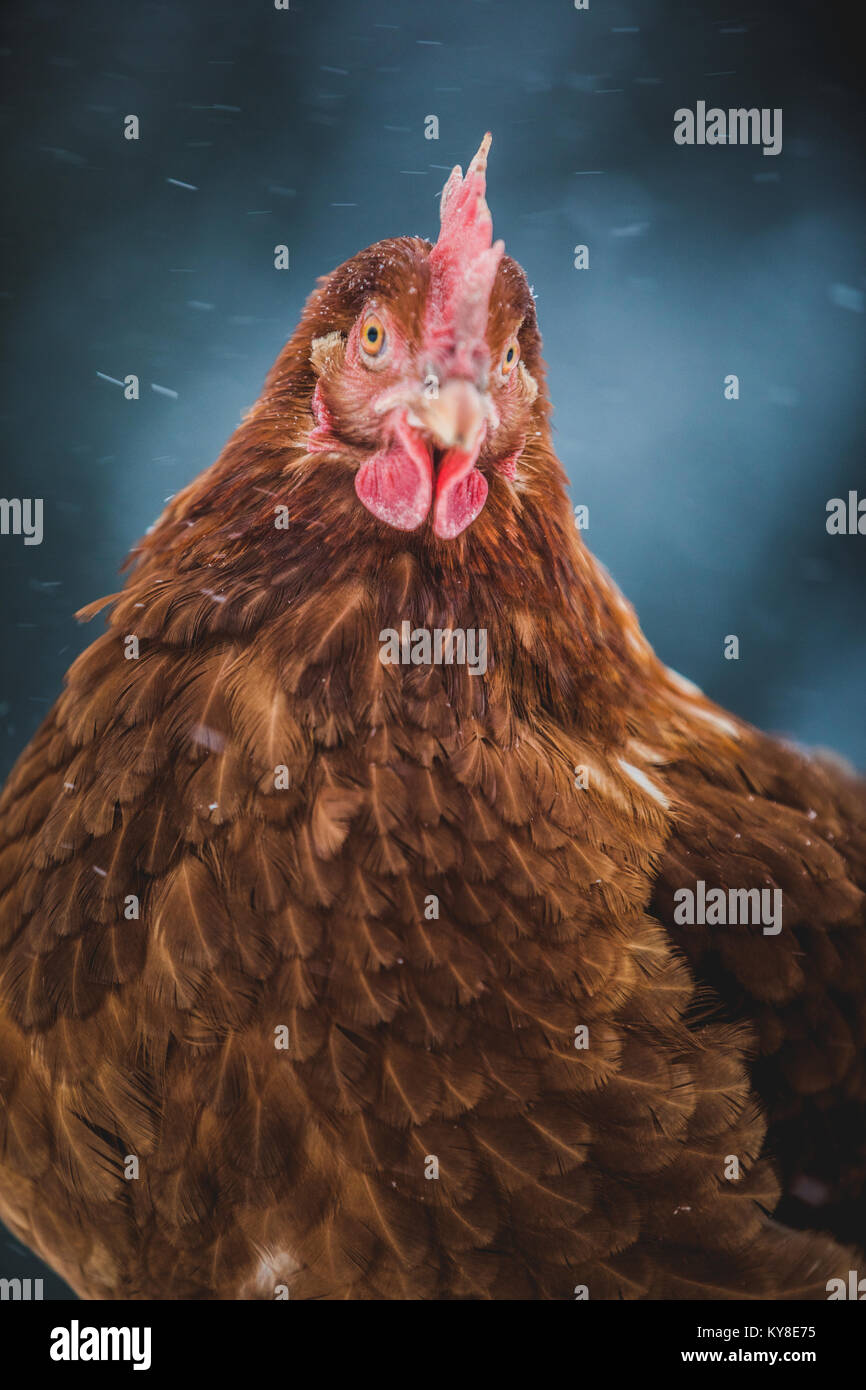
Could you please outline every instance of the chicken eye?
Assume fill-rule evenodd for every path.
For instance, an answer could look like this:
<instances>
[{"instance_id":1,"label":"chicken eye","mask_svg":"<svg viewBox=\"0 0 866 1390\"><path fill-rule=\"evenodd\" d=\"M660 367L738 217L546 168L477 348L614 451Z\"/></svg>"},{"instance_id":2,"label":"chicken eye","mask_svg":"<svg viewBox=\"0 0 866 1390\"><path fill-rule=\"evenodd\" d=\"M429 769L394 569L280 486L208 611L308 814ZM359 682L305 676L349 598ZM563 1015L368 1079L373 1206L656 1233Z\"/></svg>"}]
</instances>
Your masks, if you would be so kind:
<instances>
[{"instance_id":1,"label":"chicken eye","mask_svg":"<svg viewBox=\"0 0 866 1390\"><path fill-rule=\"evenodd\" d=\"M504 378L509 376L516 366L520 357L520 347L517 338L512 338L505 347L500 362L500 372Z\"/></svg>"},{"instance_id":2,"label":"chicken eye","mask_svg":"<svg viewBox=\"0 0 866 1390\"><path fill-rule=\"evenodd\" d=\"M371 358L379 355L385 343L385 331L380 319L374 315L370 315L364 321L361 331L361 345L364 353Z\"/></svg>"}]
</instances>

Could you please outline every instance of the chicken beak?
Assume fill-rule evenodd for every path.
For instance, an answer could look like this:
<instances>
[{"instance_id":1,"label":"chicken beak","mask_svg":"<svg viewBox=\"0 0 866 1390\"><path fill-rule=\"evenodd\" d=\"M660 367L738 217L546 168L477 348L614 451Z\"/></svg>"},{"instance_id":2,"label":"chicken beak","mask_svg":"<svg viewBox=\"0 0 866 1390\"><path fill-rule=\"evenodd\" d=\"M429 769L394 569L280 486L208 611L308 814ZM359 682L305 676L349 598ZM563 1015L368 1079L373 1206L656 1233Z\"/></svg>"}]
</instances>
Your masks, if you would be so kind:
<instances>
[{"instance_id":1,"label":"chicken beak","mask_svg":"<svg viewBox=\"0 0 866 1390\"><path fill-rule=\"evenodd\" d=\"M481 512L488 494L488 483L476 466L489 423L497 424L489 398L464 377L453 377L440 387L425 387L422 394L406 396L401 390L386 392L375 405L379 414L391 413L391 443L363 463L355 476L355 492L369 512L401 530L413 530L421 524L433 503L432 528L437 537L448 540L460 534Z\"/></svg>"},{"instance_id":2,"label":"chicken beak","mask_svg":"<svg viewBox=\"0 0 866 1390\"><path fill-rule=\"evenodd\" d=\"M428 390L414 402L409 417L409 424L425 432L437 448L443 450L456 450L465 455L476 455L486 427L487 411L485 400L471 381L453 378L442 386Z\"/></svg>"}]
</instances>

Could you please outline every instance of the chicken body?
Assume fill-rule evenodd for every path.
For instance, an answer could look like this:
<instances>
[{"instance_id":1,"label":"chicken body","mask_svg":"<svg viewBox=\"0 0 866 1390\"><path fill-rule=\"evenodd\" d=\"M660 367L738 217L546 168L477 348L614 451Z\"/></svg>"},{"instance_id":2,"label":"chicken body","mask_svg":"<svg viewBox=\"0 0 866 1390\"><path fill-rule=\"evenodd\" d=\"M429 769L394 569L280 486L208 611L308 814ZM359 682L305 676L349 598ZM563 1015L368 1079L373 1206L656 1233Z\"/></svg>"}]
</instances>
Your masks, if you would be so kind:
<instances>
[{"instance_id":1,"label":"chicken body","mask_svg":"<svg viewBox=\"0 0 866 1390\"><path fill-rule=\"evenodd\" d=\"M216 464L176 498L139 547L124 591L111 599L107 629L71 668L64 693L14 770L0 805L0 1216L85 1296L96 1298L827 1298L827 1282L856 1269L863 1238L866 806L862 783L766 738L722 712L655 658L626 603L577 534L551 442L535 311L523 273L492 244L483 197L484 145L464 180L451 178L438 247L407 238L374 246L321 282L255 406ZM701 882L724 889L781 888L783 925L678 926L675 895ZM488 668L381 660L385 632L485 632ZM430 359L412 363L418 381L437 378L438 394L407 396L399 351L423 340Z\"/></svg>"}]
</instances>

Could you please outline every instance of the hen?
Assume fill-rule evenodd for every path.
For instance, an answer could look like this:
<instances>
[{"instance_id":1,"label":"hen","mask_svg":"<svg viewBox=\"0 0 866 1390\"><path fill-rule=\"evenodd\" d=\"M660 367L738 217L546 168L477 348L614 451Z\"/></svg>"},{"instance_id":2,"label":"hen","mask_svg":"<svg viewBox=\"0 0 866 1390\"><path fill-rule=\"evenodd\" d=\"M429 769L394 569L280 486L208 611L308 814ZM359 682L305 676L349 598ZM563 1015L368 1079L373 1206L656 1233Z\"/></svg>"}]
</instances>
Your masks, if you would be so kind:
<instances>
[{"instance_id":1,"label":"hen","mask_svg":"<svg viewBox=\"0 0 866 1390\"><path fill-rule=\"evenodd\" d=\"M126 588L111 598L108 628L70 668L65 691L13 771L0 804L0 1216L83 1295L92 1298L622 1299L819 1298L862 1259L866 1075L866 798L862 784L828 761L812 761L723 713L655 658L629 607L578 535L553 447L534 301L521 268L495 242L484 192L488 135L464 176L455 168L444 189L438 242L399 237L368 248L320 282L254 407L214 465L174 500L135 551ZM681 926L685 891L781 891L781 931L755 912L740 924Z\"/></svg>"}]
</instances>

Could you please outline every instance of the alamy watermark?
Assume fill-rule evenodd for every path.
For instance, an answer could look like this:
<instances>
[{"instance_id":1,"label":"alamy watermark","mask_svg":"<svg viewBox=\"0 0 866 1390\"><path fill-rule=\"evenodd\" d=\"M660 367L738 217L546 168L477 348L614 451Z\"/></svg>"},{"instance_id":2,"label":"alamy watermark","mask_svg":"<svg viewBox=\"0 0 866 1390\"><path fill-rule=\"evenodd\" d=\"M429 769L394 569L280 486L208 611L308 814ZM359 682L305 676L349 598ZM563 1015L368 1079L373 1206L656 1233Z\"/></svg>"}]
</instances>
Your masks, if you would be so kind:
<instances>
[{"instance_id":1,"label":"alamy watermark","mask_svg":"<svg viewBox=\"0 0 866 1390\"><path fill-rule=\"evenodd\" d=\"M394 628L383 629L379 634L380 647L379 658L383 665L414 665L449 664L466 665L470 675L484 675L487 670L487 629L441 629L413 628L409 620L403 620L399 632Z\"/></svg>"},{"instance_id":2,"label":"alamy watermark","mask_svg":"<svg viewBox=\"0 0 866 1390\"><path fill-rule=\"evenodd\" d=\"M782 151L782 108L731 108L727 110L714 107L707 109L706 101L698 101L694 112L689 108L678 108L674 114L674 141L680 145L762 145L764 156L777 156Z\"/></svg>"},{"instance_id":3,"label":"alamy watermark","mask_svg":"<svg viewBox=\"0 0 866 1390\"><path fill-rule=\"evenodd\" d=\"M127 1326L81 1326L77 1319L73 1319L68 1327L60 1325L52 1329L49 1356L54 1361L120 1361L131 1362L133 1371L148 1370L151 1365L151 1351L152 1331L151 1327Z\"/></svg>"},{"instance_id":4,"label":"alamy watermark","mask_svg":"<svg viewBox=\"0 0 866 1390\"><path fill-rule=\"evenodd\" d=\"M857 1301L866 1301L866 1277L861 1278L856 1270L848 1270L847 1282L842 1277L830 1279L825 1285L828 1296L828 1301L850 1300Z\"/></svg>"},{"instance_id":5,"label":"alamy watermark","mask_svg":"<svg viewBox=\"0 0 866 1390\"><path fill-rule=\"evenodd\" d=\"M34 1279L14 1277L16 1278L0 1278L0 1301L41 1301L44 1297L43 1278Z\"/></svg>"},{"instance_id":6,"label":"alamy watermark","mask_svg":"<svg viewBox=\"0 0 866 1390\"><path fill-rule=\"evenodd\" d=\"M715 888L707 889L705 881L699 879L693 888L679 888L674 893L674 922L678 925L762 925L764 935L778 935L782 928L782 890L778 888L725 889Z\"/></svg>"},{"instance_id":7,"label":"alamy watermark","mask_svg":"<svg viewBox=\"0 0 866 1390\"><path fill-rule=\"evenodd\" d=\"M43 499L39 498L0 498L0 534L7 535L24 536L24 545L40 545L43 539Z\"/></svg>"}]
</instances>

